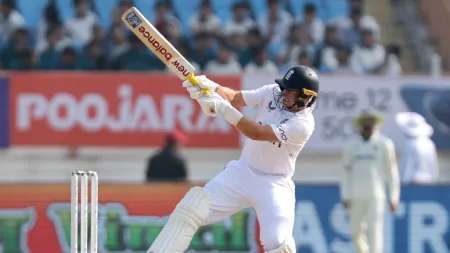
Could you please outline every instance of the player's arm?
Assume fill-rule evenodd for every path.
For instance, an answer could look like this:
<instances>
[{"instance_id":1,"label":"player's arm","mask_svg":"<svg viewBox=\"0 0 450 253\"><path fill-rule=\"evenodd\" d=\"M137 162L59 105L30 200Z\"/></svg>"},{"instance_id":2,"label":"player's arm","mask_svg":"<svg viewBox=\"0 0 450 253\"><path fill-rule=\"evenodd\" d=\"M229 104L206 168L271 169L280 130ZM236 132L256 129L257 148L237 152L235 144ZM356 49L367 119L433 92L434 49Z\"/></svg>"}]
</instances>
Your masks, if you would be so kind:
<instances>
[{"instance_id":1,"label":"player's arm","mask_svg":"<svg viewBox=\"0 0 450 253\"><path fill-rule=\"evenodd\" d=\"M385 140L384 151L384 164L383 169L384 167L389 190L390 201L394 203L398 203L400 196L400 184L398 168L394 145L391 140Z\"/></svg>"},{"instance_id":2,"label":"player's arm","mask_svg":"<svg viewBox=\"0 0 450 253\"><path fill-rule=\"evenodd\" d=\"M234 90L230 88L222 86L217 84L217 85L214 89L214 91L226 100L230 102L232 106L236 107L251 106L261 106L263 98L263 93L266 88L265 86L252 90L243 90L245 91Z\"/></svg>"},{"instance_id":3,"label":"player's arm","mask_svg":"<svg viewBox=\"0 0 450 253\"><path fill-rule=\"evenodd\" d=\"M216 90L216 91L221 97L230 102L232 106L236 107L249 106L261 106L263 102L263 93L269 90L268 86L263 86L259 88L252 90L244 90L238 91L225 87L219 85Z\"/></svg>"},{"instance_id":4,"label":"player's arm","mask_svg":"<svg viewBox=\"0 0 450 253\"><path fill-rule=\"evenodd\" d=\"M231 105L224 103L219 109L225 119L247 137L253 140L296 144L300 144L306 141L312 133L313 130L306 120L301 121L288 121L287 123L279 124L275 124L263 126L248 118Z\"/></svg>"},{"instance_id":5,"label":"player's arm","mask_svg":"<svg viewBox=\"0 0 450 253\"><path fill-rule=\"evenodd\" d=\"M187 88L187 89L190 94L191 98L196 99L200 98L204 93L198 88L206 89L221 96L225 100L229 101L233 107L254 106L260 106L263 101L263 92L267 91L269 87L263 86L257 89L251 90L241 91L222 86L211 80L209 80L206 76L202 75L196 77L199 81L199 87L194 86L193 84L188 81L183 81L183 87Z\"/></svg>"},{"instance_id":6,"label":"player's arm","mask_svg":"<svg viewBox=\"0 0 450 253\"><path fill-rule=\"evenodd\" d=\"M342 168L340 182L339 181L341 199L343 202L345 208L349 208L350 204L351 189L352 173L353 168L354 164L353 153L351 146L352 144L351 140L344 145L341 158L342 162Z\"/></svg>"},{"instance_id":7,"label":"player's arm","mask_svg":"<svg viewBox=\"0 0 450 253\"><path fill-rule=\"evenodd\" d=\"M244 99L241 91L234 90L230 88L218 85L216 89L216 93L218 93L221 97L230 102L232 106L237 107L242 107L247 105Z\"/></svg>"},{"instance_id":8,"label":"player's arm","mask_svg":"<svg viewBox=\"0 0 450 253\"><path fill-rule=\"evenodd\" d=\"M237 129L247 137L253 140L263 141L280 142L278 138L275 134L271 126L269 125L263 126L248 118L244 116L243 116L235 126Z\"/></svg>"}]
</instances>

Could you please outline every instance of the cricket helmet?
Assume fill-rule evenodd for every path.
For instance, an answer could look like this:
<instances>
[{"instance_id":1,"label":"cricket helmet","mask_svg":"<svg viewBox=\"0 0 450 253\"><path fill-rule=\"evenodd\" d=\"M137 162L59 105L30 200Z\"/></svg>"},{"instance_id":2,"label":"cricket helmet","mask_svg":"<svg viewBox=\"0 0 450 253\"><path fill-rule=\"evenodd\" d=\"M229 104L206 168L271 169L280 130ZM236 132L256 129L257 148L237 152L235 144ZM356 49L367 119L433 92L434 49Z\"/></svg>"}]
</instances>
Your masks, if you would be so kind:
<instances>
[{"instance_id":1,"label":"cricket helmet","mask_svg":"<svg viewBox=\"0 0 450 253\"><path fill-rule=\"evenodd\" d=\"M275 99L278 107L283 107L283 90L297 91L300 94L295 99L295 103L292 107L286 109L291 109L294 107L311 107L314 103L317 97L319 90L319 79L317 73L312 69L306 66L301 65L297 65L289 69L286 73L282 79L277 79L274 81L278 84L281 91L280 95ZM304 102L311 98L311 99L306 106Z\"/></svg>"}]
</instances>

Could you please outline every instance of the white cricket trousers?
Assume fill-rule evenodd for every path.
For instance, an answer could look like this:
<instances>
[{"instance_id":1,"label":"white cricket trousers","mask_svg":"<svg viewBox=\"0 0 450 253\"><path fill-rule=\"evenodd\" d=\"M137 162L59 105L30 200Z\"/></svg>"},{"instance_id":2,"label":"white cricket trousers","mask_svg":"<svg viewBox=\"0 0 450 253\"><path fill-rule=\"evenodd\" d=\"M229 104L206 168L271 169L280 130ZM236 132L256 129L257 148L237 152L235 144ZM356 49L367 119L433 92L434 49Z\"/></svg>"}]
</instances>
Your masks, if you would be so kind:
<instances>
[{"instance_id":1,"label":"white cricket trousers","mask_svg":"<svg viewBox=\"0 0 450 253\"><path fill-rule=\"evenodd\" d=\"M241 159L229 162L219 174L206 184L205 189L209 194L211 199L210 212L207 221L208 224L222 220L241 210L249 207L253 207L256 213L260 227L260 239L265 251L273 250L281 246L287 238L292 238L295 213L295 187L292 180L283 176L267 175L250 168L246 161Z\"/></svg>"},{"instance_id":2,"label":"white cricket trousers","mask_svg":"<svg viewBox=\"0 0 450 253\"><path fill-rule=\"evenodd\" d=\"M352 238L357 253L383 253L383 249L384 245L383 242L385 200L382 198L377 199L371 198L368 199L364 198L360 199L356 198L351 200L350 211L350 223Z\"/></svg>"}]
</instances>

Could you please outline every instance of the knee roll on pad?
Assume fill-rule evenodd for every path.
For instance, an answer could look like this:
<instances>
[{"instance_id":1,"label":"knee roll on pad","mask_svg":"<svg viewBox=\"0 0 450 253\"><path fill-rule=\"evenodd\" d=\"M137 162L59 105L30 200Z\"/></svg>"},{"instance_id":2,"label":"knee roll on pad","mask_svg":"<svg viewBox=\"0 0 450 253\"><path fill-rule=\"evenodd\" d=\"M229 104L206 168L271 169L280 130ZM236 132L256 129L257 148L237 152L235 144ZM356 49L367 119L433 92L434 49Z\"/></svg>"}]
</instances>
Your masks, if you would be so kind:
<instances>
[{"instance_id":1,"label":"knee roll on pad","mask_svg":"<svg viewBox=\"0 0 450 253\"><path fill-rule=\"evenodd\" d=\"M296 247L294 239L291 237L289 238L287 238L281 246L276 249L265 252L267 253L296 253Z\"/></svg>"},{"instance_id":2,"label":"knee roll on pad","mask_svg":"<svg viewBox=\"0 0 450 253\"><path fill-rule=\"evenodd\" d=\"M204 224L209 214L210 206L210 198L207 192L201 187L194 187L189 190L181 201L177 205L175 209L169 217L168 221L155 240L148 251L148 253L182 253L186 251L190 244L191 240L198 228Z\"/></svg>"},{"instance_id":3,"label":"knee roll on pad","mask_svg":"<svg viewBox=\"0 0 450 253\"><path fill-rule=\"evenodd\" d=\"M172 218L185 221L192 226L201 226L205 223L210 211L210 199L209 195L204 188L200 187L194 187L189 190L181 201L177 205L175 209L171 215L170 220Z\"/></svg>"}]
</instances>

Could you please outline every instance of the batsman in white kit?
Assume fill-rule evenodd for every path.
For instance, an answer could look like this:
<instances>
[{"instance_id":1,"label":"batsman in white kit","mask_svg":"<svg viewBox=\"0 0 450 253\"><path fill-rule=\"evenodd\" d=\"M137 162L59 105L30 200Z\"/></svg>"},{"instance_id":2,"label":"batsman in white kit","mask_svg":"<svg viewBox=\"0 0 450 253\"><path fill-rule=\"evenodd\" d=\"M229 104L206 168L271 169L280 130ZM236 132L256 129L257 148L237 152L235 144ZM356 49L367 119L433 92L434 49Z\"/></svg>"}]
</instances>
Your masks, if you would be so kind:
<instances>
[{"instance_id":1,"label":"batsman in white kit","mask_svg":"<svg viewBox=\"0 0 450 253\"><path fill-rule=\"evenodd\" d=\"M318 75L311 69L305 66L295 66L288 70L282 79L276 79L274 84L265 85L255 90L237 91L219 85L203 76L199 76L200 83L197 87L188 81L182 82L189 92L192 99L196 99L202 108L203 112L209 116L215 116L219 113L231 124L247 137L240 159L229 162L221 172L203 187L192 187L178 204L170 216L166 225L151 246L147 253L181 253L188 249L192 238L199 227L222 220L245 208L251 207L255 210L260 226L260 239L265 251L271 253L291 253L296 252L295 242L292 236L295 213L295 187L291 178L294 173L297 156L313 133L315 125L312 113L318 93L319 87ZM255 121L244 116L235 107L254 106L259 108ZM212 94L205 96L200 88L208 89Z\"/></svg>"}]
</instances>

